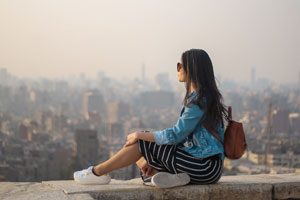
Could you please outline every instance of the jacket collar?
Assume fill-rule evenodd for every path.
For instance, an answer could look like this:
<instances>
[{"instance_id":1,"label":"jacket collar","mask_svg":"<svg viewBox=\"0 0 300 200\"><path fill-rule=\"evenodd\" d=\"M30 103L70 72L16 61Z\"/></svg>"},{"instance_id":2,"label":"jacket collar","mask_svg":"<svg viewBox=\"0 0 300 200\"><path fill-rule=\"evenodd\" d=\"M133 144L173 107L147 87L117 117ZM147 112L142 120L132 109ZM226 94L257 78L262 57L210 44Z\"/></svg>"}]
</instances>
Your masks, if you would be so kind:
<instances>
[{"instance_id":1,"label":"jacket collar","mask_svg":"<svg viewBox=\"0 0 300 200\"><path fill-rule=\"evenodd\" d=\"M188 98L192 98L192 97L196 96L197 92L196 91L192 91L188 96Z\"/></svg>"}]
</instances>

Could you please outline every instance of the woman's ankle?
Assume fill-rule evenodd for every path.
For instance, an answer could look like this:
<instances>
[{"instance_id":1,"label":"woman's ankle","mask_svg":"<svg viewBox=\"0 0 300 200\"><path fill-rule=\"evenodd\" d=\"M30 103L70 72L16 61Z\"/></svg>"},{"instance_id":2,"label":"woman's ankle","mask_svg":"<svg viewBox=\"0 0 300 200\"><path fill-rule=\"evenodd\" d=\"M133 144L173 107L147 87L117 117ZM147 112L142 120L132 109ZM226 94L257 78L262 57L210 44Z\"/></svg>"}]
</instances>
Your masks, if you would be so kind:
<instances>
[{"instance_id":1,"label":"woman's ankle","mask_svg":"<svg viewBox=\"0 0 300 200\"><path fill-rule=\"evenodd\" d=\"M92 173L96 176L102 176L100 175L96 172L94 166L92 169Z\"/></svg>"}]
</instances>

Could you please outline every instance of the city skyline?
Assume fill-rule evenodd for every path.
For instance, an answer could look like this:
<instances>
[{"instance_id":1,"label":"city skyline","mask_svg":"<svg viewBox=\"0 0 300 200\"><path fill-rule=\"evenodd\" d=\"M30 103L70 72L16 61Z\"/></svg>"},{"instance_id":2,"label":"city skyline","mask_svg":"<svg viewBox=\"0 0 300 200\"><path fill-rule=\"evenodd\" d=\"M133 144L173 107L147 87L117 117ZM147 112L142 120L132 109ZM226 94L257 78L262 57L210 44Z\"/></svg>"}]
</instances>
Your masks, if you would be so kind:
<instances>
[{"instance_id":1,"label":"city skyline","mask_svg":"<svg viewBox=\"0 0 300 200\"><path fill-rule=\"evenodd\" d=\"M119 2L115 1L40 1L34 0L13 2L6 0L1 0L0 5L0 68L5 68L11 73L21 77L33 77L42 76L48 78L55 78L70 77L84 72L88 77L96 77L99 71L105 72L108 76L120 80L125 79L133 79L142 76L142 66L145 66L144 74L152 80L157 73L168 73L172 80L177 79L176 64L179 60L182 52L191 48L202 48L208 52L214 65L215 74L225 79L250 82L251 69L256 68L256 78L264 78L281 83L297 83L299 79L300 25L299 1L232 1L220 2L200 1L166 1L162 2L156 1L149 2L136 0Z\"/></svg>"},{"instance_id":2,"label":"city skyline","mask_svg":"<svg viewBox=\"0 0 300 200\"><path fill-rule=\"evenodd\" d=\"M120 87L120 83L106 78L97 80L76 79L77 85L66 81L48 80L35 81L18 79L0 69L0 181L40 181L66 179L72 179L72 173L85 165L106 160L124 145L125 138L130 133L137 130L163 130L168 127L173 127L181 107L184 90L169 91L166 86L171 87L164 75L159 76L158 85L150 84L140 81L129 82ZM241 88L240 84L224 83L223 94L225 105L233 105L233 119L243 123L247 138L248 150L241 160L237 162L224 162L224 175L233 174L286 173L298 172L300 164L299 138L300 128L300 91L298 87L288 88L282 85L271 84L266 90L258 90L254 87L248 87ZM131 166L109 174L115 179L131 179L139 176L138 169ZM252 79L255 83L255 70L251 70ZM88 134L88 138L81 135Z\"/></svg>"}]
</instances>

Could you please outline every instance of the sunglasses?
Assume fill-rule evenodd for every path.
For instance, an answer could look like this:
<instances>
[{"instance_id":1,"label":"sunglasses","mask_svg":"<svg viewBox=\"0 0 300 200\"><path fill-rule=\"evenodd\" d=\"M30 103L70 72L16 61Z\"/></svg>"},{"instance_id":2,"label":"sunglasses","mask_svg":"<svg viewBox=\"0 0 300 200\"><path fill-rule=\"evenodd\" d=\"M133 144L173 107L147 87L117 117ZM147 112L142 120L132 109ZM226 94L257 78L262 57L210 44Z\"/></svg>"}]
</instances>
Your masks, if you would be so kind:
<instances>
[{"instance_id":1,"label":"sunglasses","mask_svg":"<svg viewBox=\"0 0 300 200\"><path fill-rule=\"evenodd\" d=\"M178 73L183 66L179 61L177 64L177 71Z\"/></svg>"}]
</instances>

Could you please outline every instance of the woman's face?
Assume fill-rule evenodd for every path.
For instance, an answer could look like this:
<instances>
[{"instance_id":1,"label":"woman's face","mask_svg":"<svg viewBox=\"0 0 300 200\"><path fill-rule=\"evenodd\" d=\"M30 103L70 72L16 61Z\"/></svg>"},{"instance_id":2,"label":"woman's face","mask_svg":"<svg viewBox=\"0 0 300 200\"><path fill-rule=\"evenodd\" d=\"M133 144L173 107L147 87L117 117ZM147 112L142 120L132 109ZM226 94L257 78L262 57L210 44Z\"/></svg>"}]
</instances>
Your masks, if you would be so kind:
<instances>
[{"instance_id":1,"label":"woman's face","mask_svg":"<svg viewBox=\"0 0 300 200\"><path fill-rule=\"evenodd\" d=\"M179 82L186 82L186 72L184 71L183 64L180 62L177 63L177 68L178 78Z\"/></svg>"}]
</instances>

